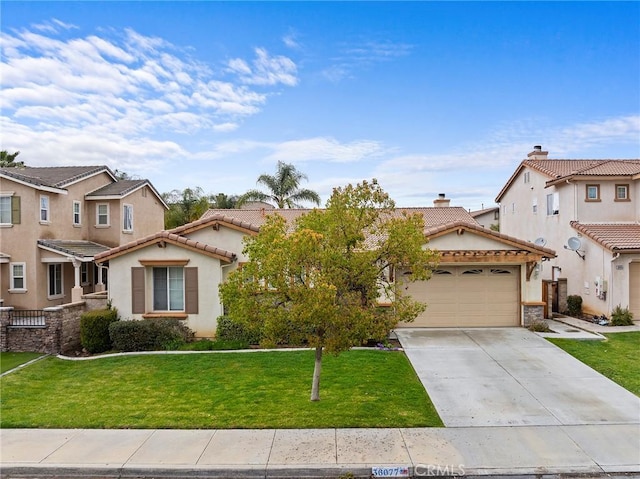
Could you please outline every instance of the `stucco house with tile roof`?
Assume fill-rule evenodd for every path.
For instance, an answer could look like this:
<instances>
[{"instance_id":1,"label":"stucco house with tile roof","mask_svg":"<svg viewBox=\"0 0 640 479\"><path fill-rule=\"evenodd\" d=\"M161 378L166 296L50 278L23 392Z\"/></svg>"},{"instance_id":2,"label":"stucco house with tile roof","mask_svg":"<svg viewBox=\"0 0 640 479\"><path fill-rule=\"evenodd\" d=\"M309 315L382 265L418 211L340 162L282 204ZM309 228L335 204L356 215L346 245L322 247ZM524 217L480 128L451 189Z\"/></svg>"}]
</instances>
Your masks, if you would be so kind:
<instances>
[{"instance_id":1,"label":"stucco house with tile roof","mask_svg":"<svg viewBox=\"0 0 640 479\"><path fill-rule=\"evenodd\" d=\"M69 166L65 167L0 167L0 300L3 306L18 309L38 309L78 301L83 294L104 290L106 275L93 261L95 255L124 243L146 236L163 228L166 205L160 195L148 180L119 180L107 166Z\"/></svg>"},{"instance_id":2,"label":"stucco house with tile roof","mask_svg":"<svg viewBox=\"0 0 640 479\"><path fill-rule=\"evenodd\" d=\"M616 306L628 307L633 313L636 320L640 320L640 159L548 159L548 152L537 145L518 166L495 199L501 206L501 232L545 245L557 251L557 257L542 264L541 276L548 282L566 281L568 295L581 295L584 309L588 313L609 315Z\"/></svg>"},{"instance_id":3,"label":"stucco house with tile roof","mask_svg":"<svg viewBox=\"0 0 640 479\"><path fill-rule=\"evenodd\" d=\"M218 286L234 270L248 260L243 251L243 238L257 234L270 214L282 215L292 227L296 219L310 210L302 209L284 209L270 210L262 209L209 210L197 221L166 231L162 231L96 255L95 259L109 270L109 297L124 319L171 317L183 319L198 337L214 337L218 317L223 314L224 308L218 295ZM426 207L422 208L397 208L396 215L406 211L422 214L425 220L425 244L440 251L441 261L431 280L419 284L405 281L410 271L405 271L400 264L390 274L414 296L430 305L414 323L403 325L412 327L481 326L501 325L518 326L542 317L541 286L536 273L536 264L555 255L552 250L482 228L463 207Z\"/></svg>"}]
</instances>

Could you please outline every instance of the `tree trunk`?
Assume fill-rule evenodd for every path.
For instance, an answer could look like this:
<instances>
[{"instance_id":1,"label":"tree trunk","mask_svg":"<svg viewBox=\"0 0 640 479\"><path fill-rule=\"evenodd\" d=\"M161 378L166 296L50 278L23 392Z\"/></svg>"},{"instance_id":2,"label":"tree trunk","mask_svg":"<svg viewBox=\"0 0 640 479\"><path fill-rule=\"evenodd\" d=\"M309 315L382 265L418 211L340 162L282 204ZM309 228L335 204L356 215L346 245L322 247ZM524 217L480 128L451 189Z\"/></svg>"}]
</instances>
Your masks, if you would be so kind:
<instances>
[{"instance_id":1,"label":"tree trunk","mask_svg":"<svg viewBox=\"0 0 640 479\"><path fill-rule=\"evenodd\" d=\"M315 350L315 363L313 376L311 396L311 401L319 401L320 399L319 393L320 383L320 379L322 364L322 358L323 346L317 346Z\"/></svg>"}]
</instances>

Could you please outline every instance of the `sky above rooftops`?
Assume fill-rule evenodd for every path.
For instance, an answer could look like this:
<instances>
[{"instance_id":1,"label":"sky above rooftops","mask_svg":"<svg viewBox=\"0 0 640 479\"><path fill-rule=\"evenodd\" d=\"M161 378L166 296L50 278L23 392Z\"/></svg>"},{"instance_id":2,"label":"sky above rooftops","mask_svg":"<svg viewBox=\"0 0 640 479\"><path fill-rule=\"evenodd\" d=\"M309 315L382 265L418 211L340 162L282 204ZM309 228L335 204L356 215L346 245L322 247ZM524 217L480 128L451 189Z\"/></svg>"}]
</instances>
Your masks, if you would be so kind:
<instances>
[{"instance_id":1,"label":"sky above rooftops","mask_svg":"<svg viewBox=\"0 0 640 479\"><path fill-rule=\"evenodd\" d=\"M31 166L105 165L151 181L160 192L199 186L207 193L240 194L253 187L260 173L273 173L278 160L294 164L310 178L303 186L317 190L326 201L333 187L375 178L400 206L430 206L439 193L445 193L453 205L475 210L490 205L517 165L535 145L542 145L551 158L639 158L640 150L640 2L285 2L3 2L0 22L1 32L0 149L21 151L19 159Z\"/></svg>"}]
</instances>

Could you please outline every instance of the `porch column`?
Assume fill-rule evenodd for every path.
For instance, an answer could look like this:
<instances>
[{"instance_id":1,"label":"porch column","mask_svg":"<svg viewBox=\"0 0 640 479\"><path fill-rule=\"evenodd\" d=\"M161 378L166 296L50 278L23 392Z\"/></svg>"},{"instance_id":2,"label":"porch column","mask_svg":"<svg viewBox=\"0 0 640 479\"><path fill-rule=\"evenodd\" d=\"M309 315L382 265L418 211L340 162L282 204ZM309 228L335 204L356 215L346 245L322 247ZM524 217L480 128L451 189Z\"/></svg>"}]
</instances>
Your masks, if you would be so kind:
<instances>
[{"instance_id":1,"label":"porch column","mask_svg":"<svg viewBox=\"0 0 640 479\"><path fill-rule=\"evenodd\" d=\"M98 276L97 281L95 285L95 292L101 292L106 290L105 285L103 282L104 267L100 265L97 265L98 271Z\"/></svg>"},{"instance_id":2,"label":"porch column","mask_svg":"<svg viewBox=\"0 0 640 479\"><path fill-rule=\"evenodd\" d=\"M78 302L82 300L83 290L80 284L80 272L81 262L74 258L72 262L74 269L74 274L75 284L72 289L71 300L72 303Z\"/></svg>"}]
</instances>

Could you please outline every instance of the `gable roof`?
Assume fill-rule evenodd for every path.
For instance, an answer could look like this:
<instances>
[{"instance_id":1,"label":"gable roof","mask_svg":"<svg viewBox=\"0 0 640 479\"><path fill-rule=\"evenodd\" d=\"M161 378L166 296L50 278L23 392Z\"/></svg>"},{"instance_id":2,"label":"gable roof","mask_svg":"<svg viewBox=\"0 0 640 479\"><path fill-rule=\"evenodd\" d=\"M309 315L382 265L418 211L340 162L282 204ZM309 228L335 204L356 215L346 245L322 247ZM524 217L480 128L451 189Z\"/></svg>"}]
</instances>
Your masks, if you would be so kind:
<instances>
[{"instance_id":1,"label":"gable roof","mask_svg":"<svg viewBox=\"0 0 640 479\"><path fill-rule=\"evenodd\" d=\"M148 179L140 179L138 180L120 180L113 182L85 195L86 200L119 199L121 199L142 188L147 187L151 190L161 203L165 209L169 208L161 196Z\"/></svg>"},{"instance_id":2,"label":"gable roof","mask_svg":"<svg viewBox=\"0 0 640 479\"><path fill-rule=\"evenodd\" d=\"M611 252L628 253L640 253L640 224L635 223L625 224L621 223L597 224L586 224L573 221L569 223L575 230L581 233Z\"/></svg>"},{"instance_id":3,"label":"gable roof","mask_svg":"<svg viewBox=\"0 0 640 479\"><path fill-rule=\"evenodd\" d=\"M496 212L494 211L499 211L499 206L494 206L496 207L491 207L473 211L468 212L474 219L487 213Z\"/></svg>"},{"instance_id":4,"label":"gable roof","mask_svg":"<svg viewBox=\"0 0 640 479\"><path fill-rule=\"evenodd\" d=\"M542 159L528 159L521 162L499 193L496 198L496 202L499 202L516 178L524 168L529 168L548 177L546 184L548 186L575 178L608 177L628 177L632 179L640 178L640 159L557 159L546 160Z\"/></svg>"},{"instance_id":5,"label":"gable roof","mask_svg":"<svg viewBox=\"0 0 640 479\"><path fill-rule=\"evenodd\" d=\"M67 187L76 182L95 175L105 172L116 182L116 177L107 166L69 166L65 167L4 167L0 168L0 176L38 189L49 188L62 190Z\"/></svg>"},{"instance_id":6,"label":"gable roof","mask_svg":"<svg viewBox=\"0 0 640 479\"><path fill-rule=\"evenodd\" d=\"M198 242L168 231L164 230L159 232L129 243L108 250L95 256L95 261L101 263L146 247L156 244L163 243L167 243L201 253L218 259L226 263L231 263L236 260L236 254L210 245L206 243Z\"/></svg>"},{"instance_id":7,"label":"gable roof","mask_svg":"<svg viewBox=\"0 0 640 479\"><path fill-rule=\"evenodd\" d=\"M507 244L517 250L535 254L548 258L552 258L556 256L556 252L552 249L543 247L530 242L526 241L501 233L485 228L477 224L468 223L463 221L458 221L440 225L425 229L425 236L430 239L435 238L449 234L455 231L459 234L466 231Z\"/></svg>"}]
</instances>

